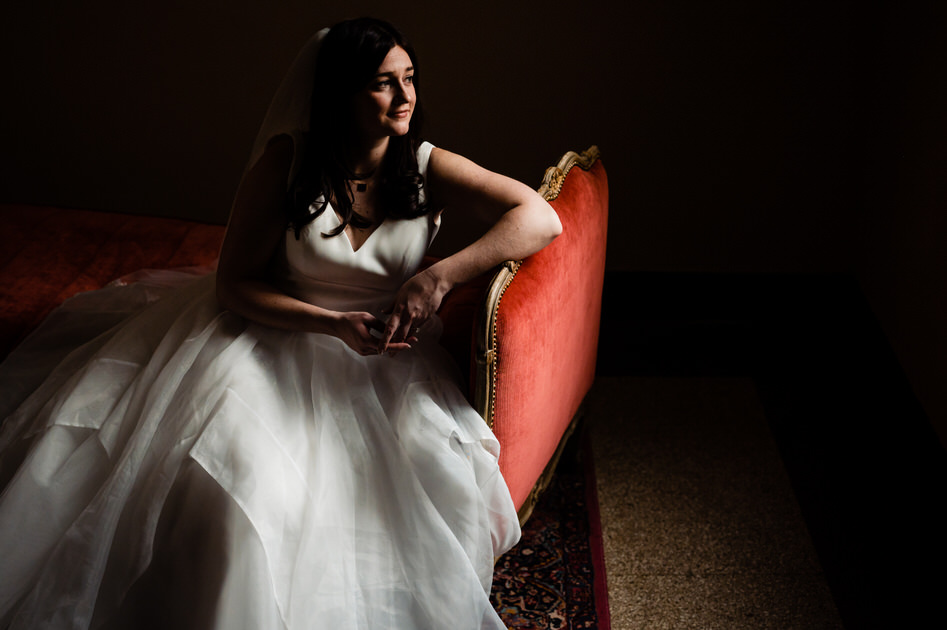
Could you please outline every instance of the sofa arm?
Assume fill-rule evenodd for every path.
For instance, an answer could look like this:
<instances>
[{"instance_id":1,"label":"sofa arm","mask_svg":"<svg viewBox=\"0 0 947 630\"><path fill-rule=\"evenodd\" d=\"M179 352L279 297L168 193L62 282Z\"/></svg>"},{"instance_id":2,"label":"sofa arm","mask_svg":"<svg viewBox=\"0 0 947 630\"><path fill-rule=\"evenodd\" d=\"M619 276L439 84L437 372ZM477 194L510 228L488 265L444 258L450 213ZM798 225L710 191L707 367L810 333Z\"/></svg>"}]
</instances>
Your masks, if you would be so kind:
<instances>
[{"instance_id":1,"label":"sofa arm","mask_svg":"<svg viewBox=\"0 0 947 630\"><path fill-rule=\"evenodd\" d=\"M474 405L492 428L501 445L501 469L523 518L532 508L531 502L541 489L543 473L555 460L594 378L604 276L608 202L607 177L595 146L580 155L569 151L555 167L548 168L540 192L557 211L564 232L549 246L521 262L511 261L498 268L487 290L486 301L476 324L475 381Z\"/></svg>"}]
</instances>

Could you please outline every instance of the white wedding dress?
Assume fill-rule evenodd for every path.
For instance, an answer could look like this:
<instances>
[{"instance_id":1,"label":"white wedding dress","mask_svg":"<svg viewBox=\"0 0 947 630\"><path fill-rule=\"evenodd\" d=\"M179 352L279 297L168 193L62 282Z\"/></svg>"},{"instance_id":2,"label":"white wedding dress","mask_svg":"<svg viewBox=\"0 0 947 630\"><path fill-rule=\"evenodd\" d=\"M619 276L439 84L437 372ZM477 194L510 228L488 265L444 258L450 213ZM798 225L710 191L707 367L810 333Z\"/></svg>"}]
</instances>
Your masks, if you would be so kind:
<instances>
[{"instance_id":1,"label":"white wedding dress","mask_svg":"<svg viewBox=\"0 0 947 630\"><path fill-rule=\"evenodd\" d=\"M0 498L0 629L202 627L225 629L468 629L504 627L489 601L494 557L510 548L520 536L516 513L497 465L498 442L458 389L454 366L436 342L437 320L424 327L417 347L394 356L359 356L334 336L273 330L218 308L214 275L145 271L136 280L74 297L57 310L0 368L0 481L6 486ZM329 208L296 237L288 231L279 282L288 293L328 308L382 312L402 283L415 272L438 228L433 218L384 221L356 252L345 235L321 237L339 223ZM423 173L431 145L418 151Z\"/></svg>"}]
</instances>

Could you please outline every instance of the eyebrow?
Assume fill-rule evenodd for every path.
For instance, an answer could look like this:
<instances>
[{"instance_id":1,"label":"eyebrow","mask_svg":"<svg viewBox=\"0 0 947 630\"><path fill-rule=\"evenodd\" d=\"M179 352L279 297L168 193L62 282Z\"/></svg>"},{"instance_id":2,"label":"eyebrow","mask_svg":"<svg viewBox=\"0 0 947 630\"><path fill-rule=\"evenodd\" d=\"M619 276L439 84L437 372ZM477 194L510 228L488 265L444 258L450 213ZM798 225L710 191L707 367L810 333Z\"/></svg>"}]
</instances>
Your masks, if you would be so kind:
<instances>
[{"instance_id":1,"label":"eyebrow","mask_svg":"<svg viewBox=\"0 0 947 630\"><path fill-rule=\"evenodd\" d=\"M394 77L398 71L390 71L388 72L382 72L376 73L375 77L389 76ZM414 72L414 66L410 66L406 68L405 67L404 72Z\"/></svg>"}]
</instances>

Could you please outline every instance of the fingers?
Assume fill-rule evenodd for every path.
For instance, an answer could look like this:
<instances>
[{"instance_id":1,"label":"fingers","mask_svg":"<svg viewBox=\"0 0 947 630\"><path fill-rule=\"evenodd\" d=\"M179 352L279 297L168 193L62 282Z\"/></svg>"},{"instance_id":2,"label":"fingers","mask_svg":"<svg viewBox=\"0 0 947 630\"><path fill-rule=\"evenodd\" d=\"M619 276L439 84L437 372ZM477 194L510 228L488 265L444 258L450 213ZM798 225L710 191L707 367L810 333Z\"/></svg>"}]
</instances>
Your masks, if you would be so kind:
<instances>
[{"instance_id":1,"label":"fingers","mask_svg":"<svg viewBox=\"0 0 947 630\"><path fill-rule=\"evenodd\" d=\"M404 338L399 337L401 327L397 320L388 324L367 312L352 312L344 315L343 320L348 324L342 328L337 336L344 341L347 346L360 355L365 356L377 355L387 352L393 356L397 352L410 349L417 340L417 336L411 336Z\"/></svg>"},{"instance_id":2,"label":"fingers","mask_svg":"<svg viewBox=\"0 0 947 630\"><path fill-rule=\"evenodd\" d=\"M384 353L391 357L396 356L399 352L412 349L413 346L410 343L406 342L404 343L395 343L389 344L388 350Z\"/></svg>"},{"instance_id":3,"label":"fingers","mask_svg":"<svg viewBox=\"0 0 947 630\"><path fill-rule=\"evenodd\" d=\"M376 337L367 335L355 344L350 346L359 354L363 356L369 356L382 354L386 352L392 353L404 350L410 349L414 340L407 340L403 342L389 342L384 350Z\"/></svg>"},{"instance_id":4,"label":"fingers","mask_svg":"<svg viewBox=\"0 0 947 630\"><path fill-rule=\"evenodd\" d=\"M389 343L388 348L386 352L392 357L402 350L410 349L419 342L419 337L414 333L401 343Z\"/></svg>"},{"instance_id":5,"label":"fingers","mask_svg":"<svg viewBox=\"0 0 947 630\"><path fill-rule=\"evenodd\" d=\"M366 335L368 342L372 344L377 349L380 341L385 337L386 331L386 326L385 322L374 317L366 323L367 330Z\"/></svg>"},{"instance_id":6,"label":"fingers","mask_svg":"<svg viewBox=\"0 0 947 630\"><path fill-rule=\"evenodd\" d=\"M390 317L387 324L384 328L384 333L378 345L378 352L381 353L389 352L393 349L407 349L419 341L419 336L420 328L423 322L417 319L411 317L403 318L397 313Z\"/></svg>"},{"instance_id":7,"label":"fingers","mask_svg":"<svg viewBox=\"0 0 947 630\"><path fill-rule=\"evenodd\" d=\"M397 313L393 313L386 324L382 338L378 345L378 353L380 354L388 351L388 349L394 338L400 324L400 317Z\"/></svg>"},{"instance_id":8,"label":"fingers","mask_svg":"<svg viewBox=\"0 0 947 630\"><path fill-rule=\"evenodd\" d=\"M381 352L387 351L392 342L416 342L418 338L418 330L436 311L441 298L436 291L436 287L431 284L423 273L413 277L406 282L397 293L391 306L383 312L390 313L384 335L379 346Z\"/></svg>"},{"instance_id":9,"label":"fingers","mask_svg":"<svg viewBox=\"0 0 947 630\"><path fill-rule=\"evenodd\" d=\"M350 324L346 333L341 336L346 344L358 354L364 356L377 355L379 351L379 341L385 333L385 322L370 314L353 312L346 317Z\"/></svg>"},{"instance_id":10,"label":"fingers","mask_svg":"<svg viewBox=\"0 0 947 630\"><path fill-rule=\"evenodd\" d=\"M393 322L390 321L386 327L386 335L389 345L394 342L402 342L412 344L418 342L421 328L424 322L420 319L411 318Z\"/></svg>"},{"instance_id":11,"label":"fingers","mask_svg":"<svg viewBox=\"0 0 947 630\"><path fill-rule=\"evenodd\" d=\"M356 352L363 356L375 356L386 353L393 356L398 352L411 349L412 347L410 343L390 343L386 351L382 352L377 344L373 344L360 347Z\"/></svg>"}]
</instances>

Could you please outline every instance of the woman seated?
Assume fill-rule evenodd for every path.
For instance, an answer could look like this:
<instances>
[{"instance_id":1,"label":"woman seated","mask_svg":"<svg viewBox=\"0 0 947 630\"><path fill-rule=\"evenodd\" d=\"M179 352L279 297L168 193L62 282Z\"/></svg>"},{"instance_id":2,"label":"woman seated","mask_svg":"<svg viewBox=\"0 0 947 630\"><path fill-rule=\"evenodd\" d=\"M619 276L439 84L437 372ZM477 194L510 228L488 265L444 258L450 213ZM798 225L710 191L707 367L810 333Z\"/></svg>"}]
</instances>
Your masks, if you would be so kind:
<instances>
[{"instance_id":1,"label":"woman seated","mask_svg":"<svg viewBox=\"0 0 947 630\"><path fill-rule=\"evenodd\" d=\"M304 48L273 102L235 199L216 274L156 273L128 286L114 286L70 300L0 367L2 428L0 432L0 628L286 628L471 629L504 627L489 601L494 559L518 541L517 515L497 465L500 445L464 397L449 358L438 345L437 310L446 292L508 259L522 259L547 245L562 229L552 208L529 188L420 140L418 60L405 38L386 22L366 18L344 22L314 37ZM475 243L419 272L419 267L443 217L460 212L490 213L495 225ZM52 330L59 341L54 349L41 342Z\"/></svg>"}]
</instances>

